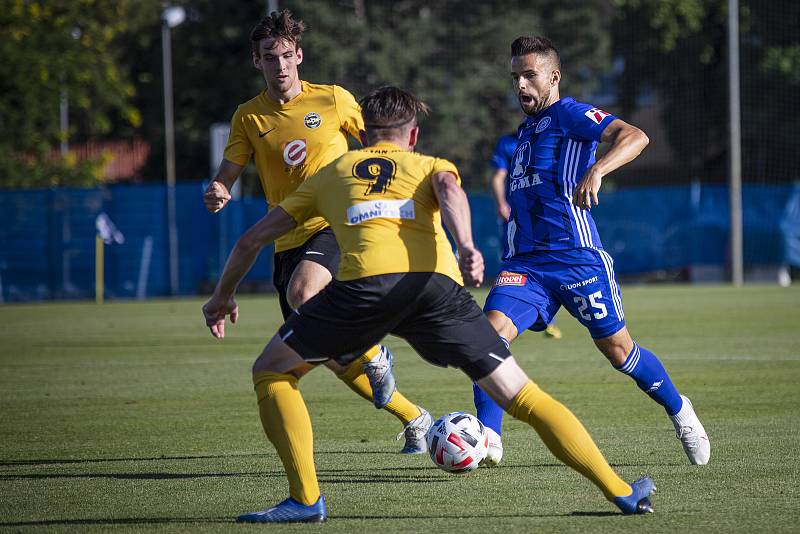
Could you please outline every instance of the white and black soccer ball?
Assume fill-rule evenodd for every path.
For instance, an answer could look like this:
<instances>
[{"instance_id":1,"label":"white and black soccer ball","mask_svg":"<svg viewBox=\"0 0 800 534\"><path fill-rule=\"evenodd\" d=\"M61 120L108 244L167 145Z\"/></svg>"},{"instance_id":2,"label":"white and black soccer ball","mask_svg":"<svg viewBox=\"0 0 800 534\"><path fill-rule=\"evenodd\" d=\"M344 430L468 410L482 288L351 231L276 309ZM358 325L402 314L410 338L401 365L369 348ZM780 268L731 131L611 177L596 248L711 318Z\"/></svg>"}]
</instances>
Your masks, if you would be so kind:
<instances>
[{"instance_id":1,"label":"white and black soccer ball","mask_svg":"<svg viewBox=\"0 0 800 534\"><path fill-rule=\"evenodd\" d=\"M427 434L426 438L429 454L434 463L444 471L457 474L464 474L475 470L486 456L488 449L488 434L483 424L475 416L462 412L452 412L441 417L432 425Z\"/></svg>"}]
</instances>

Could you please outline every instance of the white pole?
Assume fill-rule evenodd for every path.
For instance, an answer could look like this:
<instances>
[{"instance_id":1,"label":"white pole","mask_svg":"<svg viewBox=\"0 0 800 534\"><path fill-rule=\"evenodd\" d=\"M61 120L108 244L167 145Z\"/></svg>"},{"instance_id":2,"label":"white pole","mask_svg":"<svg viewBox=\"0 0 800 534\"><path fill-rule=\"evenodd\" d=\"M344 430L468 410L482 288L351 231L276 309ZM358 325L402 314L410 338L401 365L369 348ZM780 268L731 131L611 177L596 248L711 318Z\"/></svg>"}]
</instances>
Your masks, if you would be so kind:
<instances>
[{"instance_id":1,"label":"white pole","mask_svg":"<svg viewBox=\"0 0 800 534\"><path fill-rule=\"evenodd\" d=\"M730 225L731 281L734 286L739 287L743 285L743 256L742 199L741 132L740 71L739 42L739 23L738 0L728 0L728 30L729 116L730 130L729 149L730 159L729 163L730 171L729 183L730 197Z\"/></svg>"},{"instance_id":2,"label":"white pole","mask_svg":"<svg viewBox=\"0 0 800 534\"><path fill-rule=\"evenodd\" d=\"M177 295L179 290L178 239L176 218L175 173L175 157L174 134L172 65L171 52L171 33L169 24L167 20L163 20L162 27L162 50L164 94L166 166L167 200L167 220L168 226L170 291L171 295Z\"/></svg>"},{"instance_id":3,"label":"white pole","mask_svg":"<svg viewBox=\"0 0 800 534\"><path fill-rule=\"evenodd\" d=\"M153 239L151 236L147 236L144 240L140 263L139 274L137 284L136 296L139 300L146 298L147 284L149 277L149 270L151 261L153 244Z\"/></svg>"},{"instance_id":4,"label":"white pole","mask_svg":"<svg viewBox=\"0 0 800 534\"><path fill-rule=\"evenodd\" d=\"M62 87L60 94L59 117L59 126L61 139L60 144L60 152L63 159L67 156L69 149L68 141L69 119L69 109L68 90Z\"/></svg>"}]
</instances>

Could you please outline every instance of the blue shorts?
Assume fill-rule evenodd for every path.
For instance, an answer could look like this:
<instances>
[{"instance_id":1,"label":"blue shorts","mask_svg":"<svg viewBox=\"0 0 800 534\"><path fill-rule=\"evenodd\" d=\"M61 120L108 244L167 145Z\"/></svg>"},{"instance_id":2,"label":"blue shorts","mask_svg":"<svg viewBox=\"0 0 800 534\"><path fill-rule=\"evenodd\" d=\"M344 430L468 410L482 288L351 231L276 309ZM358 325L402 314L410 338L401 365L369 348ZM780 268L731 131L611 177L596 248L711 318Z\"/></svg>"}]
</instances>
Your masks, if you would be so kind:
<instances>
[{"instance_id":1,"label":"blue shorts","mask_svg":"<svg viewBox=\"0 0 800 534\"><path fill-rule=\"evenodd\" d=\"M511 318L519 334L528 329L541 332L552 321L560 307L564 306L578 321L588 329L594 339L608 337L624 327L624 313L618 284L615 279L611 256L603 250L581 248L561 251L536 252L517 256L503 262L500 273L486 300L483 311L496 310Z\"/></svg>"}]
</instances>

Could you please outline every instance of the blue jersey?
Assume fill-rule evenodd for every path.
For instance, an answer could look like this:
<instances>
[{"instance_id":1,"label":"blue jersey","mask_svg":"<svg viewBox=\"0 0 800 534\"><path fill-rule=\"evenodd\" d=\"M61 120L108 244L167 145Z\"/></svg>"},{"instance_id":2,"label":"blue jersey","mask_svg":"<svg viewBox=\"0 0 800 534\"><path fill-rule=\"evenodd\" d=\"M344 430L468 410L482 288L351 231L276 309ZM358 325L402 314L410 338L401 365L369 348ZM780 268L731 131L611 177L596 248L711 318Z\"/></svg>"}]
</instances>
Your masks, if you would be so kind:
<instances>
[{"instance_id":1,"label":"blue jersey","mask_svg":"<svg viewBox=\"0 0 800 534\"><path fill-rule=\"evenodd\" d=\"M517 134L508 134L500 137L497 142L491 158L490 163L495 169L509 170L511 161L516 150L518 143Z\"/></svg>"},{"instance_id":2,"label":"blue jersey","mask_svg":"<svg viewBox=\"0 0 800 534\"><path fill-rule=\"evenodd\" d=\"M505 258L540 251L588 248L603 249L594 221L589 211L572 205L573 191L587 170L595 161L595 152L603 131L616 117L588 104L577 102L571 98L563 98L524 122L518 129L518 145L514 154L507 180L507 197L512 210L506 233Z\"/></svg>"}]
</instances>

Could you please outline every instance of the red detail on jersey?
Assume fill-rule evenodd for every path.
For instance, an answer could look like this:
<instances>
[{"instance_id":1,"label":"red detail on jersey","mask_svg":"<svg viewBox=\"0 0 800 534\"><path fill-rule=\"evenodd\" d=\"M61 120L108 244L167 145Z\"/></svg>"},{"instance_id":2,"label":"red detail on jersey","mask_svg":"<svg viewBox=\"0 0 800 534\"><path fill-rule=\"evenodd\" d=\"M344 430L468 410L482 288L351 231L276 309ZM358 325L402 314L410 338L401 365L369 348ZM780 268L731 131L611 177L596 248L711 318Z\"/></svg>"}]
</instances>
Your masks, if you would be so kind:
<instances>
[{"instance_id":1,"label":"red detail on jersey","mask_svg":"<svg viewBox=\"0 0 800 534\"><path fill-rule=\"evenodd\" d=\"M584 114L590 119L597 124L599 124L603 121L605 117L609 116L610 114L598 108L593 108L588 111Z\"/></svg>"},{"instance_id":2,"label":"red detail on jersey","mask_svg":"<svg viewBox=\"0 0 800 534\"><path fill-rule=\"evenodd\" d=\"M287 143L284 148L283 153L284 160L287 165L294 166L298 165L304 161L306 156L306 142L302 138L297 140L294 140Z\"/></svg>"},{"instance_id":3,"label":"red detail on jersey","mask_svg":"<svg viewBox=\"0 0 800 534\"><path fill-rule=\"evenodd\" d=\"M470 465L473 461L473 459L469 456L468 456L461 461L453 465L454 468L465 468Z\"/></svg>"},{"instance_id":4,"label":"red detail on jersey","mask_svg":"<svg viewBox=\"0 0 800 534\"><path fill-rule=\"evenodd\" d=\"M506 286L510 285L517 286L525 286L527 278L527 274L502 271L498 276L495 282L494 286Z\"/></svg>"},{"instance_id":5,"label":"red detail on jersey","mask_svg":"<svg viewBox=\"0 0 800 534\"><path fill-rule=\"evenodd\" d=\"M447 438L447 442L448 441L459 447L461 451L466 451L468 448L468 444L459 436L453 433L450 433Z\"/></svg>"}]
</instances>

